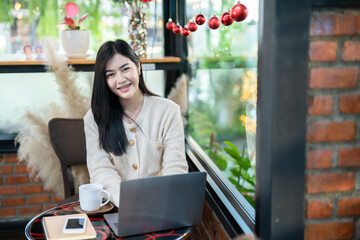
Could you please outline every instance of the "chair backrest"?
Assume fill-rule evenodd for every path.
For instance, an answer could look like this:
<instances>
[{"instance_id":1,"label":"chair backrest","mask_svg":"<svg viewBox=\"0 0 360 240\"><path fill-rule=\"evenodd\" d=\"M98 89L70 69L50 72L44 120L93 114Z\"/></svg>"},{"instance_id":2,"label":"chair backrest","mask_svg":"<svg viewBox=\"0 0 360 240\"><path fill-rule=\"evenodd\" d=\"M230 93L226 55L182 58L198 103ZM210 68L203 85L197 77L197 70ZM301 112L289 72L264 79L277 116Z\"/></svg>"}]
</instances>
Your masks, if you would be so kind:
<instances>
[{"instance_id":1,"label":"chair backrest","mask_svg":"<svg viewBox=\"0 0 360 240\"><path fill-rule=\"evenodd\" d=\"M59 159L60 159L63 177L65 194L65 198L75 195L74 181L71 170L71 166L78 165L86 164L86 146L83 119L55 118L50 120L48 124L49 134L50 140L55 152Z\"/></svg>"}]
</instances>

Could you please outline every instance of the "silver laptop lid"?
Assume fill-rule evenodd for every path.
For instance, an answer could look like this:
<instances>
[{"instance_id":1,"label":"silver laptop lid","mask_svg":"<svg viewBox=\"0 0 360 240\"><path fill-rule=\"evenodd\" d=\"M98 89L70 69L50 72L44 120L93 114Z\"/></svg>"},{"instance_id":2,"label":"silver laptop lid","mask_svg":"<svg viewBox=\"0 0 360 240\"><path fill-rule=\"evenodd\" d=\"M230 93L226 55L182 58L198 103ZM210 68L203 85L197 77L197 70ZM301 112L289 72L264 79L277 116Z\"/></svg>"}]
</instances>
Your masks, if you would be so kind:
<instances>
[{"instance_id":1,"label":"silver laptop lid","mask_svg":"<svg viewBox=\"0 0 360 240\"><path fill-rule=\"evenodd\" d=\"M127 236L136 234L163 230L199 224L201 221L204 201L206 180L206 172L192 172L187 174L154 177L132 180L122 181L120 189L120 200L118 213L117 236Z\"/></svg>"}]
</instances>

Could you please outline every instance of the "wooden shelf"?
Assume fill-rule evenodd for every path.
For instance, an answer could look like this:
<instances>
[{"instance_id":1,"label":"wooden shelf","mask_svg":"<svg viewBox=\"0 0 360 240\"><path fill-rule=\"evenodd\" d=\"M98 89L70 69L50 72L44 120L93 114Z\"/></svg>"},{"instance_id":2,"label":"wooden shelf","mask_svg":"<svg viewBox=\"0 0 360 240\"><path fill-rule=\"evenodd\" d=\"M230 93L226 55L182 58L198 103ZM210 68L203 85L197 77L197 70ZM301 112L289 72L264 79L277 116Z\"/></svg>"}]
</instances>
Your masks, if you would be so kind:
<instances>
[{"instance_id":1,"label":"wooden shelf","mask_svg":"<svg viewBox=\"0 0 360 240\"><path fill-rule=\"evenodd\" d=\"M42 72L46 72L46 65L44 61L28 61L22 60L24 61L0 61L0 73L27 73ZM144 71L151 70L178 70L180 65L181 59L177 57L166 57L159 59L143 59L145 58L140 59ZM76 71L93 71L95 62L95 60L68 60L67 63L73 66Z\"/></svg>"}]
</instances>

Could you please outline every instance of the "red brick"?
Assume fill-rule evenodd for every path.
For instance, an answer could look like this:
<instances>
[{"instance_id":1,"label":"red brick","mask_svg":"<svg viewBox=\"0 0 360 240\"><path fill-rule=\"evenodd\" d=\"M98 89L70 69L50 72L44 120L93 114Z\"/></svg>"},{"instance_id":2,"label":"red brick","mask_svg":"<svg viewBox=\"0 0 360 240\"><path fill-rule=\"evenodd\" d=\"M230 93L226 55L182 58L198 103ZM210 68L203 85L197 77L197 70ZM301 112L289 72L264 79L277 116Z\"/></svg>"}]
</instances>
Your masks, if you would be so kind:
<instances>
[{"instance_id":1,"label":"red brick","mask_svg":"<svg viewBox=\"0 0 360 240\"><path fill-rule=\"evenodd\" d=\"M14 216L15 214L15 208L0 208L0 216Z\"/></svg>"},{"instance_id":2,"label":"red brick","mask_svg":"<svg viewBox=\"0 0 360 240\"><path fill-rule=\"evenodd\" d=\"M0 196L3 195L8 195L15 194L17 193L17 189L16 186L10 186L12 187L6 186L4 187L0 187Z\"/></svg>"},{"instance_id":3,"label":"red brick","mask_svg":"<svg viewBox=\"0 0 360 240\"><path fill-rule=\"evenodd\" d=\"M309 97L308 102L308 114L311 115L328 115L333 113L333 96L329 95L322 95L318 96L313 96Z\"/></svg>"},{"instance_id":4,"label":"red brick","mask_svg":"<svg viewBox=\"0 0 360 240\"><path fill-rule=\"evenodd\" d=\"M0 177L0 185L3 184L3 178Z\"/></svg>"},{"instance_id":5,"label":"red brick","mask_svg":"<svg viewBox=\"0 0 360 240\"><path fill-rule=\"evenodd\" d=\"M42 186L40 185L29 185L27 186L19 186L19 193L21 194L25 194L38 193L42 192Z\"/></svg>"},{"instance_id":6,"label":"red brick","mask_svg":"<svg viewBox=\"0 0 360 240\"><path fill-rule=\"evenodd\" d=\"M32 204L45 203L49 203L50 201L50 196L48 195L39 195L35 196L28 196L27 200L27 204Z\"/></svg>"},{"instance_id":7,"label":"red brick","mask_svg":"<svg viewBox=\"0 0 360 240\"><path fill-rule=\"evenodd\" d=\"M44 189L43 192L52 193L54 192L54 190L50 188L48 189Z\"/></svg>"},{"instance_id":8,"label":"red brick","mask_svg":"<svg viewBox=\"0 0 360 240\"><path fill-rule=\"evenodd\" d=\"M307 204L307 210L306 214L308 219L321 218L325 218L330 217L332 216L333 206L333 202L329 200L323 200L321 201L309 201Z\"/></svg>"},{"instance_id":9,"label":"red brick","mask_svg":"<svg viewBox=\"0 0 360 240\"><path fill-rule=\"evenodd\" d=\"M338 166L345 167L359 167L360 165L360 148L355 148L357 149L339 149L338 156Z\"/></svg>"},{"instance_id":10,"label":"red brick","mask_svg":"<svg viewBox=\"0 0 360 240\"><path fill-rule=\"evenodd\" d=\"M307 157L307 168L309 169L326 168L330 168L332 165L332 159L333 151L331 150L312 150L308 152Z\"/></svg>"},{"instance_id":11,"label":"red brick","mask_svg":"<svg viewBox=\"0 0 360 240\"><path fill-rule=\"evenodd\" d=\"M353 121L346 121L342 122L317 122L310 126L307 132L307 142L329 142L350 141L354 139L356 131L356 123Z\"/></svg>"},{"instance_id":12,"label":"red brick","mask_svg":"<svg viewBox=\"0 0 360 240\"><path fill-rule=\"evenodd\" d=\"M358 68L351 67L349 68L315 68L311 69L310 74L309 88L356 88L358 85Z\"/></svg>"},{"instance_id":13,"label":"red brick","mask_svg":"<svg viewBox=\"0 0 360 240\"><path fill-rule=\"evenodd\" d=\"M32 207L27 207L19 208L18 211L19 215L36 215L42 212L41 207L42 206L30 206Z\"/></svg>"},{"instance_id":14,"label":"red brick","mask_svg":"<svg viewBox=\"0 0 360 240\"><path fill-rule=\"evenodd\" d=\"M344 94L339 96L339 111L343 113L352 114L360 114L360 95L352 94Z\"/></svg>"},{"instance_id":15,"label":"red brick","mask_svg":"<svg viewBox=\"0 0 360 240\"><path fill-rule=\"evenodd\" d=\"M11 198L3 198L2 201L2 205L6 207L10 206L14 206L25 205L25 202L24 197L15 197Z\"/></svg>"},{"instance_id":16,"label":"red brick","mask_svg":"<svg viewBox=\"0 0 360 240\"><path fill-rule=\"evenodd\" d=\"M333 36L348 35L358 35L360 26L360 15L353 15L349 14L345 15L333 14L322 14L320 15L312 15L310 22L310 36L330 36L335 35Z\"/></svg>"},{"instance_id":17,"label":"red brick","mask_svg":"<svg viewBox=\"0 0 360 240\"><path fill-rule=\"evenodd\" d=\"M13 172L12 167L13 166L0 166L0 172L1 176L3 174L11 174Z\"/></svg>"},{"instance_id":18,"label":"red brick","mask_svg":"<svg viewBox=\"0 0 360 240\"><path fill-rule=\"evenodd\" d=\"M342 58L345 61L360 61L360 41L345 41L344 44Z\"/></svg>"},{"instance_id":19,"label":"red brick","mask_svg":"<svg viewBox=\"0 0 360 240\"><path fill-rule=\"evenodd\" d=\"M27 176L7 176L5 179L6 183L9 184L13 184L28 183L29 181L29 176L25 175Z\"/></svg>"},{"instance_id":20,"label":"red brick","mask_svg":"<svg viewBox=\"0 0 360 240\"><path fill-rule=\"evenodd\" d=\"M325 223L309 224L305 226L305 235L304 239L307 240L330 240L347 239L351 239L353 236L353 227L354 223L352 221L348 222L337 222Z\"/></svg>"},{"instance_id":21,"label":"red brick","mask_svg":"<svg viewBox=\"0 0 360 240\"><path fill-rule=\"evenodd\" d=\"M333 192L340 191L346 191L353 190L354 188L354 173L352 172L345 172L343 173L324 173L308 174L307 179L307 192L310 193Z\"/></svg>"},{"instance_id":22,"label":"red brick","mask_svg":"<svg viewBox=\"0 0 360 240\"><path fill-rule=\"evenodd\" d=\"M49 205L45 205L44 210L45 211L53 208L59 206L56 204L47 204Z\"/></svg>"},{"instance_id":23,"label":"red brick","mask_svg":"<svg viewBox=\"0 0 360 240\"><path fill-rule=\"evenodd\" d=\"M28 173L30 172L30 168L29 171L27 165L16 165L15 168L15 173Z\"/></svg>"},{"instance_id":24,"label":"red brick","mask_svg":"<svg viewBox=\"0 0 360 240\"><path fill-rule=\"evenodd\" d=\"M338 203L338 208L337 215L340 216L351 216L360 215L360 198L347 198L345 199L340 199Z\"/></svg>"},{"instance_id":25,"label":"red brick","mask_svg":"<svg viewBox=\"0 0 360 240\"><path fill-rule=\"evenodd\" d=\"M315 41L310 43L309 52L309 59L314 62L317 61L321 62L330 61L335 61L336 59L337 44L336 41Z\"/></svg>"},{"instance_id":26,"label":"red brick","mask_svg":"<svg viewBox=\"0 0 360 240\"><path fill-rule=\"evenodd\" d=\"M54 195L53 198L52 202L58 203L64 200L64 198Z\"/></svg>"},{"instance_id":27,"label":"red brick","mask_svg":"<svg viewBox=\"0 0 360 240\"><path fill-rule=\"evenodd\" d=\"M7 163L16 163L18 162L17 155L15 154L7 154L6 156L5 154L4 162Z\"/></svg>"}]
</instances>

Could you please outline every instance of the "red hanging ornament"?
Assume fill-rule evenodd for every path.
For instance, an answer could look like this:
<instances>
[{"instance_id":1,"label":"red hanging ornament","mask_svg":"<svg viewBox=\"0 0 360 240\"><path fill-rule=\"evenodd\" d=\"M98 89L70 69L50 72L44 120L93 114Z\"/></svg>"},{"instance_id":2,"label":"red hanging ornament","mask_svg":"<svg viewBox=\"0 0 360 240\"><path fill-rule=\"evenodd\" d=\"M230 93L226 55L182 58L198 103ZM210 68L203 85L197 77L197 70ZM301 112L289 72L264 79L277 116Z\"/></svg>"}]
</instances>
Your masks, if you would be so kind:
<instances>
[{"instance_id":1,"label":"red hanging ornament","mask_svg":"<svg viewBox=\"0 0 360 240\"><path fill-rule=\"evenodd\" d=\"M201 25L203 25L205 23L206 19L204 16L205 15L199 14L195 17L195 20L196 24Z\"/></svg>"},{"instance_id":2,"label":"red hanging ornament","mask_svg":"<svg viewBox=\"0 0 360 240\"><path fill-rule=\"evenodd\" d=\"M218 28L219 28L220 24L220 21L216 16L215 14L214 16L210 18L208 24L210 28L214 30Z\"/></svg>"},{"instance_id":3,"label":"red hanging ornament","mask_svg":"<svg viewBox=\"0 0 360 240\"><path fill-rule=\"evenodd\" d=\"M167 23L166 22L166 27L168 30L172 30L175 25L175 24L170 17Z\"/></svg>"},{"instance_id":4,"label":"red hanging ornament","mask_svg":"<svg viewBox=\"0 0 360 240\"><path fill-rule=\"evenodd\" d=\"M175 34L179 34L180 33L182 28L179 23L172 28L174 29L172 29Z\"/></svg>"},{"instance_id":5,"label":"red hanging ornament","mask_svg":"<svg viewBox=\"0 0 360 240\"><path fill-rule=\"evenodd\" d=\"M198 28L194 21L192 21L188 23L188 27L191 32L195 32L197 29Z\"/></svg>"},{"instance_id":6,"label":"red hanging ornament","mask_svg":"<svg viewBox=\"0 0 360 240\"><path fill-rule=\"evenodd\" d=\"M186 37L190 35L191 32L187 25L185 25L184 28L181 29L181 32L182 36Z\"/></svg>"},{"instance_id":7,"label":"red hanging ornament","mask_svg":"<svg viewBox=\"0 0 360 240\"><path fill-rule=\"evenodd\" d=\"M239 22L244 20L247 17L248 11L245 5L239 3L241 2L239 0L238 3L232 7L230 14L231 18L235 21Z\"/></svg>"},{"instance_id":8,"label":"red hanging ornament","mask_svg":"<svg viewBox=\"0 0 360 240\"><path fill-rule=\"evenodd\" d=\"M226 12L222 14L220 20L221 18L221 22L224 26L228 26L232 24L233 22L233 20L230 15L230 12Z\"/></svg>"}]
</instances>

